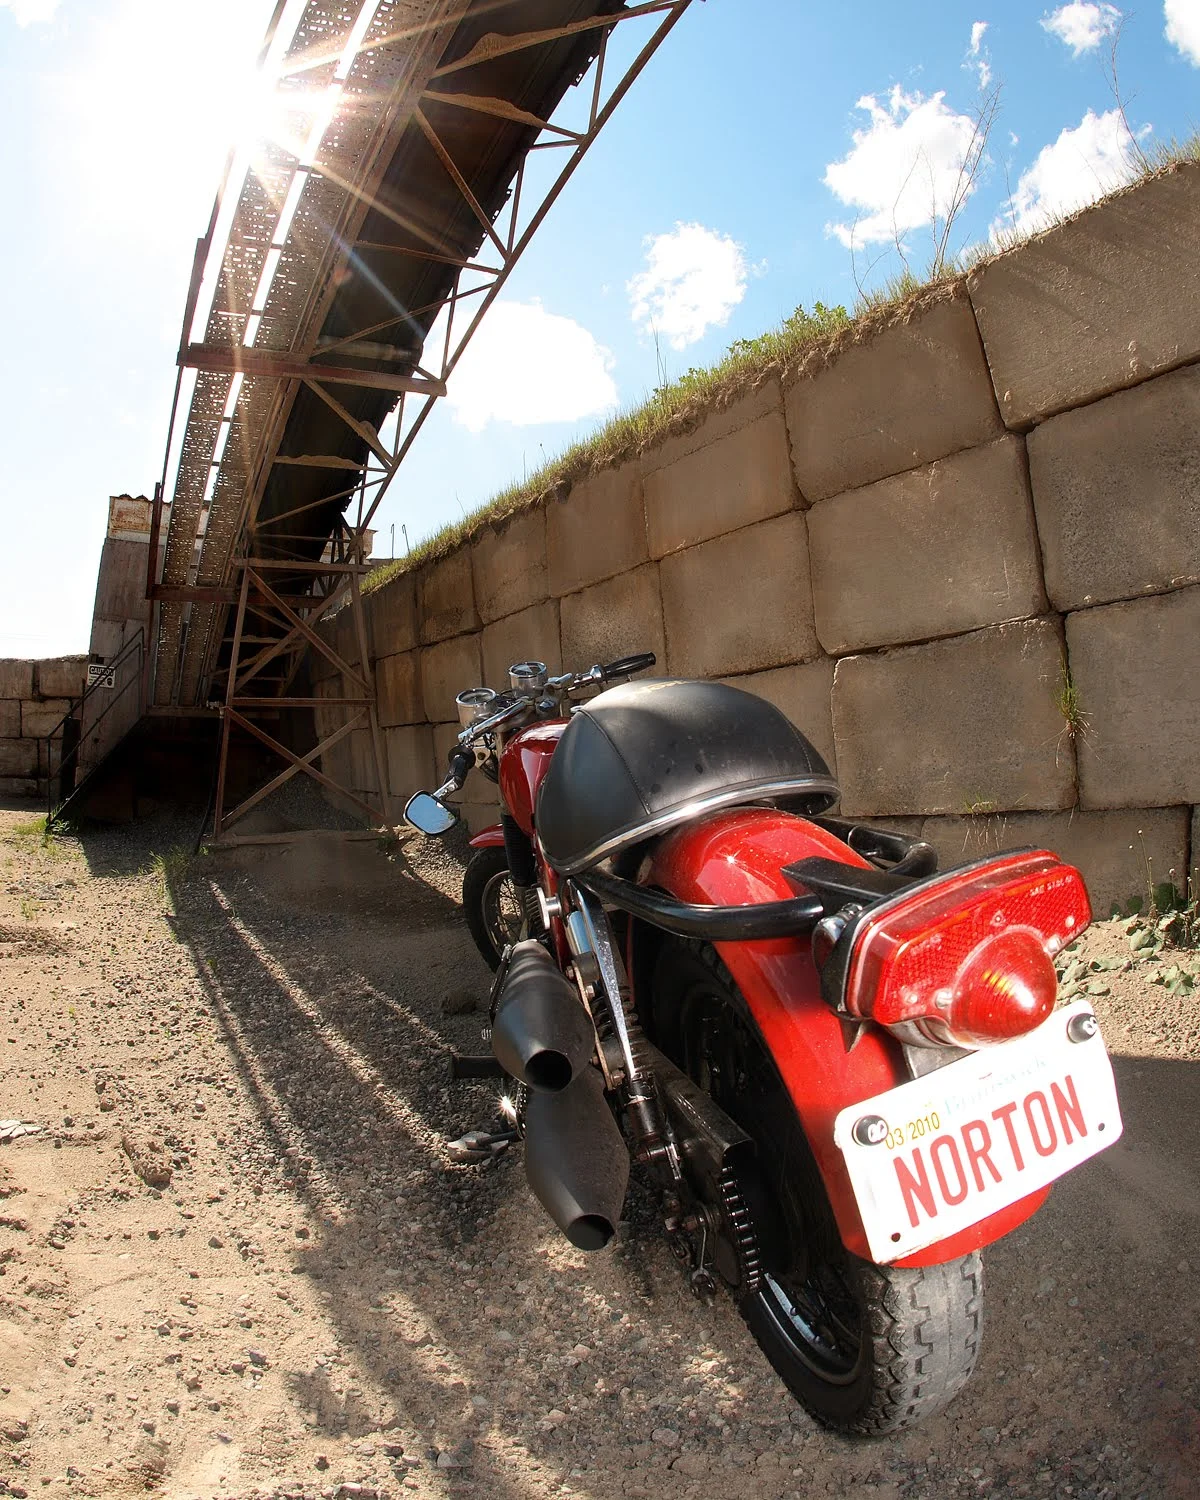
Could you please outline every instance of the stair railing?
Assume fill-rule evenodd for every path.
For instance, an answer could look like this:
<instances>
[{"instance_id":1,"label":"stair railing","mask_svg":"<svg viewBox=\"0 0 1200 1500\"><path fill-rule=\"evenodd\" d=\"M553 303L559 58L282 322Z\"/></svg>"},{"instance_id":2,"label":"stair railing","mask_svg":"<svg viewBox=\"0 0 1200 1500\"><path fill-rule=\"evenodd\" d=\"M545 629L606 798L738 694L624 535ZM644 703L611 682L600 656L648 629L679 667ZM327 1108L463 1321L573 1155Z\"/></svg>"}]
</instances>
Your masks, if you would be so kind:
<instances>
[{"instance_id":1,"label":"stair railing","mask_svg":"<svg viewBox=\"0 0 1200 1500\"><path fill-rule=\"evenodd\" d=\"M145 637L144 627L139 626L110 663L103 664L103 672L87 685L80 697L72 702L66 713L45 737L46 761L47 829L51 826L76 788L76 776L86 728L87 736L92 736L132 688L137 689L136 710L128 730L143 714ZM98 692L112 695L95 718L85 725L85 707ZM56 739L62 748L56 770L54 757ZM118 673L123 680L117 683ZM127 670L132 662L134 670Z\"/></svg>"}]
</instances>

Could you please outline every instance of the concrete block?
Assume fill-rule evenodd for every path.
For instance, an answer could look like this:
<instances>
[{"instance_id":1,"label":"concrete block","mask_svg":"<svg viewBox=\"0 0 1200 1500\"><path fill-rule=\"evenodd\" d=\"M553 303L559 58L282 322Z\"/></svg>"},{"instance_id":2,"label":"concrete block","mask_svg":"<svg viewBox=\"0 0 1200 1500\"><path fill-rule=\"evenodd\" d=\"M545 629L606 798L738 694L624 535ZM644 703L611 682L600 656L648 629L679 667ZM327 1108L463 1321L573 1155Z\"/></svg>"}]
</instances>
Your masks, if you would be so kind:
<instances>
[{"instance_id":1,"label":"concrete block","mask_svg":"<svg viewBox=\"0 0 1200 1500\"><path fill-rule=\"evenodd\" d=\"M384 733L390 789L394 803L393 815L399 819L405 801L417 790L431 791L442 779L434 762L432 729L426 724L388 728Z\"/></svg>"},{"instance_id":2,"label":"concrete block","mask_svg":"<svg viewBox=\"0 0 1200 1500\"><path fill-rule=\"evenodd\" d=\"M417 576L416 600L419 635L421 643L433 643L475 630L481 623L475 607L472 576L471 551L469 547L462 547L449 556L422 568Z\"/></svg>"},{"instance_id":3,"label":"concrete block","mask_svg":"<svg viewBox=\"0 0 1200 1500\"><path fill-rule=\"evenodd\" d=\"M375 683L377 699L377 713L380 724L386 727L419 723L425 719L421 686L418 651L410 651L378 659L375 665Z\"/></svg>"},{"instance_id":4,"label":"concrete block","mask_svg":"<svg viewBox=\"0 0 1200 1500\"><path fill-rule=\"evenodd\" d=\"M377 801L379 779L373 749L372 738L368 728L353 730L347 737L350 748L351 778L350 787L373 804Z\"/></svg>"},{"instance_id":5,"label":"concrete block","mask_svg":"<svg viewBox=\"0 0 1200 1500\"><path fill-rule=\"evenodd\" d=\"M51 733L71 707L71 701L67 699L50 699L40 702L23 702L21 706L21 733L23 738L40 739Z\"/></svg>"},{"instance_id":6,"label":"concrete block","mask_svg":"<svg viewBox=\"0 0 1200 1500\"><path fill-rule=\"evenodd\" d=\"M422 698L426 717L433 722L457 721L456 695L465 689L481 685L483 681L479 635L460 636L427 648L420 653L420 674Z\"/></svg>"},{"instance_id":7,"label":"concrete block","mask_svg":"<svg viewBox=\"0 0 1200 1500\"><path fill-rule=\"evenodd\" d=\"M603 471L574 484L566 497L549 499L546 506L549 593L557 598L635 568L648 559L641 472L636 462Z\"/></svg>"},{"instance_id":8,"label":"concrete block","mask_svg":"<svg viewBox=\"0 0 1200 1500\"><path fill-rule=\"evenodd\" d=\"M647 473L643 482L650 557L656 558L793 509L798 500L792 477L787 431L781 409L767 413L666 466Z\"/></svg>"},{"instance_id":9,"label":"concrete block","mask_svg":"<svg viewBox=\"0 0 1200 1500\"><path fill-rule=\"evenodd\" d=\"M1148 859L1154 883L1169 879L1181 887L1187 834L1188 808L1087 811L1076 808L1064 812L1002 813L966 818L930 818L924 822L921 835L939 851L942 869L1024 846L1046 847L1082 871L1097 921L1108 917L1114 902L1125 908L1133 897L1146 898L1145 863Z\"/></svg>"},{"instance_id":10,"label":"concrete block","mask_svg":"<svg viewBox=\"0 0 1200 1500\"><path fill-rule=\"evenodd\" d=\"M320 650L313 646L309 652L308 663L309 679L315 688L317 684L336 678L340 680L341 670ZM323 621L318 623L316 630L317 636L333 650L337 651L337 633L333 622L327 623Z\"/></svg>"},{"instance_id":11,"label":"concrete block","mask_svg":"<svg viewBox=\"0 0 1200 1500\"><path fill-rule=\"evenodd\" d=\"M814 628L805 515L794 511L664 558L660 565L669 672L680 677L725 676L815 659L821 652Z\"/></svg>"},{"instance_id":12,"label":"concrete block","mask_svg":"<svg viewBox=\"0 0 1200 1500\"><path fill-rule=\"evenodd\" d=\"M1200 581L1200 452L1195 437L1200 428L1200 367L1171 373L1047 421L1028 435L1029 463L1048 591L1055 608L1070 610Z\"/></svg>"},{"instance_id":13,"label":"concrete block","mask_svg":"<svg viewBox=\"0 0 1200 1500\"><path fill-rule=\"evenodd\" d=\"M109 537L103 542L94 605L94 617L113 621L148 620L150 607L146 597L148 541L132 541Z\"/></svg>"},{"instance_id":14,"label":"concrete block","mask_svg":"<svg viewBox=\"0 0 1200 1500\"><path fill-rule=\"evenodd\" d=\"M364 601L369 622L371 643L375 654L380 657L394 655L411 649L419 643L416 608L416 576L414 572L406 572L393 577L366 596Z\"/></svg>"},{"instance_id":15,"label":"concrete block","mask_svg":"<svg viewBox=\"0 0 1200 1500\"><path fill-rule=\"evenodd\" d=\"M987 441L1003 431L973 312L962 288L934 291L935 300L903 321L891 323L861 345L850 345L824 368L797 378L786 391L786 409L796 481L807 502L835 495Z\"/></svg>"},{"instance_id":16,"label":"concrete block","mask_svg":"<svg viewBox=\"0 0 1200 1500\"><path fill-rule=\"evenodd\" d=\"M462 820L465 824L469 834L473 836L487 828L495 826L499 820L499 812L497 803L493 801L488 803L469 802L462 804L459 809Z\"/></svg>"},{"instance_id":17,"label":"concrete block","mask_svg":"<svg viewBox=\"0 0 1200 1500\"><path fill-rule=\"evenodd\" d=\"M0 740L0 775L19 778L34 777L38 774L39 743L35 740L14 738Z\"/></svg>"},{"instance_id":18,"label":"concrete block","mask_svg":"<svg viewBox=\"0 0 1200 1500\"><path fill-rule=\"evenodd\" d=\"M0 699L26 699L34 697L34 670L36 663L30 660L10 659L0 659Z\"/></svg>"},{"instance_id":19,"label":"concrete block","mask_svg":"<svg viewBox=\"0 0 1200 1500\"><path fill-rule=\"evenodd\" d=\"M554 600L546 600L485 627L482 633L483 682L500 692L508 689L508 667L515 662L525 660L540 660L546 663L552 675L562 671L559 629L559 603Z\"/></svg>"},{"instance_id":20,"label":"concrete block","mask_svg":"<svg viewBox=\"0 0 1200 1500\"><path fill-rule=\"evenodd\" d=\"M38 661L35 677L35 692L41 698L78 698L86 688L87 670L87 657L82 655Z\"/></svg>"},{"instance_id":21,"label":"concrete block","mask_svg":"<svg viewBox=\"0 0 1200 1500\"><path fill-rule=\"evenodd\" d=\"M994 811L1067 808L1075 802L1074 759L1058 703L1064 651L1056 621L1040 620L994 627L948 640L871 655L842 658L834 671L833 714L842 805L847 815L881 816L922 812L961 814L970 809Z\"/></svg>"},{"instance_id":22,"label":"concrete block","mask_svg":"<svg viewBox=\"0 0 1200 1500\"><path fill-rule=\"evenodd\" d=\"M19 738L21 733L21 704L19 700L11 699L0 699L0 738Z\"/></svg>"},{"instance_id":23,"label":"concrete block","mask_svg":"<svg viewBox=\"0 0 1200 1500\"><path fill-rule=\"evenodd\" d=\"M39 782L30 778L6 776L0 776L0 796L13 799L37 798L44 794Z\"/></svg>"},{"instance_id":24,"label":"concrete block","mask_svg":"<svg viewBox=\"0 0 1200 1500\"><path fill-rule=\"evenodd\" d=\"M1200 689L1197 670L1200 659L1200 586L1163 595L1074 613L1067 617L1067 640L1072 678L1088 723L1078 743L1081 804L1092 809L1200 803Z\"/></svg>"},{"instance_id":25,"label":"concrete block","mask_svg":"<svg viewBox=\"0 0 1200 1500\"><path fill-rule=\"evenodd\" d=\"M361 667L362 656L353 608L348 602L333 618L334 634L333 646L340 656L352 667ZM370 634L364 612L363 624L367 639L367 655L369 664L371 656Z\"/></svg>"},{"instance_id":26,"label":"concrete block","mask_svg":"<svg viewBox=\"0 0 1200 1500\"><path fill-rule=\"evenodd\" d=\"M338 706L318 706L313 709L314 728L319 742L335 733L346 721L348 709ZM313 684L313 696L320 698L330 698L344 696L342 679L340 675L323 679Z\"/></svg>"},{"instance_id":27,"label":"concrete block","mask_svg":"<svg viewBox=\"0 0 1200 1500\"><path fill-rule=\"evenodd\" d=\"M824 648L833 654L963 633L1009 620L1037 615L1045 610L1039 555L1021 437L1005 436L996 441L820 503L807 512L816 631Z\"/></svg>"},{"instance_id":28,"label":"concrete block","mask_svg":"<svg viewBox=\"0 0 1200 1500\"><path fill-rule=\"evenodd\" d=\"M727 405L705 410L691 417L691 425L666 437L641 455L643 477L656 470L671 466L701 449L717 443L766 416L783 411L783 395L778 379L772 377L756 389L735 399Z\"/></svg>"},{"instance_id":29,"label":"concrete block","mask_svg":"<svg viewBox=\"0 0 1200 1500\"><path fill-rule=\"evenodd\" d=\"M487 528L470 549L476 605L481 619L487 624L548 598L548 582L545 509L538 506Z\"/></svg>"},{"instance_id":30,"label":"concrete block","mask_svg":"<svg viewBox=\"0 0 1200 1500\"><path fill-rule=\"evenodd\" d=\"M580 671L640 651L653 651L658 659L657 676L665 673L666 652L657 566L647 565L561 599L560 612L563 670Z\"/></svg>"},{"instance_id":31,"label":"concrete block","mask_svg":"<svg viewBox=\"0 0 1200 1500\"><path fill-rule=\"evenodd\" d=\"M821 755L832 773L836 776L836 757L832 717L832 691L834 663L827 658L813 662L724 679L731 685L756 694L772 703L805 735Z\"/></svg>"},{"instance_id":32,"label":"concrete block","mask_svg":"<svg viewBox=\"0 0 1200 1500\"><path fill-rule=\"evenodd\" d=\"M1009 427L1020 427L1200 357L1200 165L1186 165L1140 184L973 272L968 283L1002 415Z\"/></svg>"},{"instance_id":33,"label":"concrete block","mask_svg":"<svg viewBox=\"0 0 1200 1500\"><path fill-rule=\"evenodd\" d=\"M107 662L113 661L126 643L136 632L137 627L134 623L93 619L89 641L89 651L92 659Z\"/></svg>"}]
</instances>

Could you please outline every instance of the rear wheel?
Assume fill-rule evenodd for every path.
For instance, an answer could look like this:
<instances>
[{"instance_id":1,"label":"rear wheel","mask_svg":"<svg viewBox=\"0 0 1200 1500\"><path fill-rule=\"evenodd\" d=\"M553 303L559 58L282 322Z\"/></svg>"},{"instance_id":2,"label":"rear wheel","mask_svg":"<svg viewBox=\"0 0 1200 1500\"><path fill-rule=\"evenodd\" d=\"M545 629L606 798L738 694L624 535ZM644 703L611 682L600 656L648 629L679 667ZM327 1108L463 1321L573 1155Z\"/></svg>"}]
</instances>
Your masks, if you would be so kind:
<instances>
[{"instance_id":1,"label":"rear wheel","mask_svg":"<svg viewBox=\"0 0 1200 1500\"><path fill-rule=\"evenodd\" d=\"M493 970L497 969L505 947L520 940L523 932L524 914L519 892L513 882L504 848L489 845L476 851L465 868L463 883L463 908L467 926L482 956Z\"/></svg>"},{"instance_id":2,"label":"rear wheel","mask_svg":"<svg viewBox=\"0 0 1200 1500\"><path fill-rule=\"evenodd\" d=\"M790 1096L744 1000L715 951L708 944L672 943L662 949L654 986L656 1027L660 1046L756 1141L755 1181L746 1184L764 1271L759 1289L742 1297L738 1307L758 1344L798 1401L821 1423L846 1435L881 1435L913 1424L944 1406L967 1381L977 1356L982 1306L982 1267L977 1252L941 1266L913 1269L878 1266L854 1256L843 1247L818 1171Z\"/></svg>"}]
</instances>

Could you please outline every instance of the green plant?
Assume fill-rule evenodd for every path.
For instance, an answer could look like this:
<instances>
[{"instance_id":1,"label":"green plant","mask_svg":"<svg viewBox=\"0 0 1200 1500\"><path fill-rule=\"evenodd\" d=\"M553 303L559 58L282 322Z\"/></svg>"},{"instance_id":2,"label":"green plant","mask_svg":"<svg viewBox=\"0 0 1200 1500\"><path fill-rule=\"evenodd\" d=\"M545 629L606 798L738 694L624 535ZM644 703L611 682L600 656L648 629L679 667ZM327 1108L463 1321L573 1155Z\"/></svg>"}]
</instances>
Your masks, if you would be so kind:
<instances>
[{"instance_id":1,"label":"green plant","mask_svg":"<svg viewBox=\"0 0 1200 1500\"><path fill-rule=\"evenodd\" d=\"M1072 744L1089 738L1091 714L1083 708L1079 691L1073 680L1068 662L1064 659L1061 664L1059 683L1056 696L1056 705L1064 721L1063 737L1067 738Z\"/></svg>"},{"instance_id":2,"label":"green plant","mask_svg":"<svg viewBox=\"0 0 1200 1500\"><path fill-rule=\"evenodd\" d=\"M1186 878L1183 892L1175 885L1173 868L1168 881L1153 883L1151 862L1142 844L1142 850L1148 901L1147 909L1142 911L1140 897L1135 903L1139 909L1130 916L1125 929L1134 959L1140 961L1157 961L1168 951L1197 952L1200 948L1200 884L1191 874ZM1150 974L1150 981L1163 986L1170 994L1188 996L1200 990L1200 973L1173 961Z\"/></svg>"},{"instance_id":3,"label":"green plant","mask_svg":"<svg viewBox=\"0 0 1200 1500\"><path fill-rule=\"evenodd\" d=\"M177 846L163 853L152 853L150 869L157 881L161 897L168 905L172 903L175 891L186 876L191 862L191 855L185 848Z\"/></svg>"}]
</instances>

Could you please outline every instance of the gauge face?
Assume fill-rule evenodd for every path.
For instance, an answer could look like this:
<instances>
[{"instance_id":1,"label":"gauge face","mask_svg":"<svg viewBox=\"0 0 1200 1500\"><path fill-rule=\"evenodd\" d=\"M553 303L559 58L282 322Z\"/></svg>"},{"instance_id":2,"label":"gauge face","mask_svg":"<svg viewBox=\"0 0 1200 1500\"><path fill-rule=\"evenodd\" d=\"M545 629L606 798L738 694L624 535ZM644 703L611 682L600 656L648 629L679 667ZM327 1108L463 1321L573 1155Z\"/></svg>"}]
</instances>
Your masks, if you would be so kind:
<instances>
[{"instance_id":1,"label":"gauge face","mask_svg":"<svg viewBox=\"0 0 1200 1500\"><path fill-rule=\"evenodd\" d=\"M459 693L456 698L456 704L461 725L465 728L492 712L495 706L498 706L497 695L494 690L484 687L475 687Z\"/></svg>"},{"instance_id":2,"label":"gauge face","mask_svg":"<svg viewBox=\"0 0 1200 1500\"><path fill-rule=\"evenodd\" d=\"M510 683L513 689L521 693L541 692L548 680L548 670L545 663L537 661L525 661L513 664L509 670Z\"/></svg>"}]
</instances>

